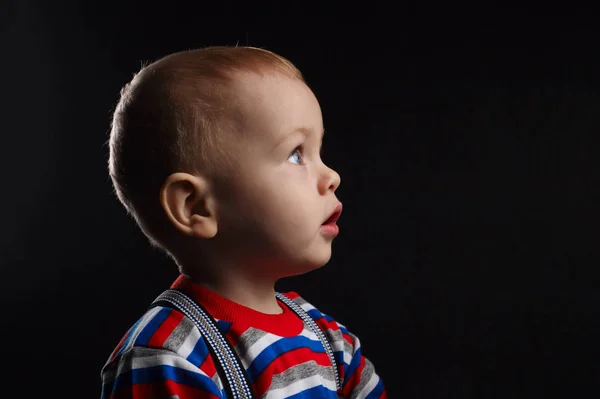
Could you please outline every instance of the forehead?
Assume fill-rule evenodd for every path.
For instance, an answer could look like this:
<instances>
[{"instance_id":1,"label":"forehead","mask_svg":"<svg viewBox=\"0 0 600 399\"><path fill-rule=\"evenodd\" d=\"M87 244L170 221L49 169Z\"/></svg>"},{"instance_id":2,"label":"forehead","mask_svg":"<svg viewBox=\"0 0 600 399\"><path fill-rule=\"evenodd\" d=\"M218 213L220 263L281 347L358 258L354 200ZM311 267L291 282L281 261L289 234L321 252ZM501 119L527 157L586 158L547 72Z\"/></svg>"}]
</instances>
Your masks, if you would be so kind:
<instances>
[{"instance_id":1,"label":"forehead","mask_svg":"<svg viewBox=\"0 0 600 399\"><path fill-rule=\"evenodd\" d=\"M320 135L323 129L323 124L321 110L317 99L308 86L302 81L279 74L266 74L262 76L255 74L247 74L240 77L236 83L236 97L241 116L241 125L244 130L252 133L252 137L260 137L264 139L277 139L282 138L293 130L300 128L306 129Z\"/></svg>"}]
</instances>

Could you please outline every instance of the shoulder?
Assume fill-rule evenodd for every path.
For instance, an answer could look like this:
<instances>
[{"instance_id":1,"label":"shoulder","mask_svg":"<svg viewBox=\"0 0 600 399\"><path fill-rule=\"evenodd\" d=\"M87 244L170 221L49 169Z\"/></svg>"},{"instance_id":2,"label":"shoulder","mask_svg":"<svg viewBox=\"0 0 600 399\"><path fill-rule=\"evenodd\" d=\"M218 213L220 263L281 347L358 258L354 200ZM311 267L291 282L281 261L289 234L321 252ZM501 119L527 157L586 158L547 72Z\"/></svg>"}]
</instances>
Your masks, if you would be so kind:
<instances>
[{"instance_id":1,"label":"shoulder","mask_svg":"<svg viewBox=\"0 0 600 399\"><path fill-rule=\"evenodd\" d=\"M295 291L281 293L289 298L302 308L318 325L323 330L327 337L336 349L340 350L353 351L349 346L353 345L355 340L355 336L349 332L345 325L319 309Z\"/></svg>"},{"instance_id":2,"label":"shoulder","mask_svg":"<svg viewBox=\"0 0 600 399\"><path fill-rule=\"evenodd\" d=\"M301 307L313 319L324 332L332 347L337 364L339 376L342 382L344 397L370 397L383 399L387 397L381 379L375 371L373 364L363 355L361 342L359 338L348 330L343 324L318 309L295 292L286 292L285 295Z\"/></svg>"},{"instance_id":3,"label":"shoulder","mask_svg":"<svg viewBox=\"0 0 600 399\"><path fill-rule=\"evenodd\" d=\"M208 346L198 330L190 320L177 310L161 306L157 306L150 309L141 317L137 320L122 338L109 357L106 363L105 368L120 362L125 357L141 358L153 353L157 356L156 360L170 362L172 357L178 357L196 368L207 368L206 372L211 378L215 368L205 363L208 353Z\"/></svg>"},{"instance_id":4,"label":"shoulder","mask_svg":"<svg viewBox=\"0 0 600 399\"><path fill-rule=\"evenodd\" d=\"M185 318L183 314L176 310L160 306L157 306L150 309L134 323L121 340L111 355L109 361L117 357L121 354L135 347L140 347L162 349L183 355L187 354L201 338L200 334L189 319Z\"/></svg>"},{"instance_id":5,"label":"shoulder","mask_svg":"<svg viewBox=\"0 0 600 399\"><path fill-rule=\"evenodd\" d=\"M346 330L346 327L344 326L328 314L319 309L314 305L306 299L293 290L289 292L281 293L300 306L303 310L309 314L313 320L317 321L320 325L323 324L328 328L339 330Z\"/></svg>"},{"instance_id":6,"label":"shoulder","mask_svg":"<svg viewBox=\"0 0 600 399\"><path fill-rule=\"evenodd\" d=\"M214 398L221 397L223 387L217 373L206 343L198 330L191 321L178 311L170 308L159 306L150 309L132 325L115 348L102 369L101 376L103 384L103 397L108 397L111 393L120 392L126 397L129 393L150 387L157 390L175 390L172 392L195 392L199 390L210 393Z\"/></svg>"}]
</instances>

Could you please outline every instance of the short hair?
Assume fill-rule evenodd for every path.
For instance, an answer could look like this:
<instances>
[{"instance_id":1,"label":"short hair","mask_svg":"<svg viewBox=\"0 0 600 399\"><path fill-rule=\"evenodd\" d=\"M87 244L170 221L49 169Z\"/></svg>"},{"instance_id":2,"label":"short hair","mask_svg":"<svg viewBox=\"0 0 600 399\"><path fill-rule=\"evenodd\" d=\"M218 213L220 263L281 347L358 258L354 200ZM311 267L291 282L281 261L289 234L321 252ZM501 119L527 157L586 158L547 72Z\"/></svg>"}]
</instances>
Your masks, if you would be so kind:
<instances>
[{"instance_id":1,"label":"short hair","mask_svg":"<svg viewBox=\"0 0 600 399\"><path fill-rule=\"evenodd\" d=\"M114 113L110 132L108 168L116 196L153 246L175 258L169 249L169 234L174 231L160 205L159 192L166 178L172 173L183 172L216 177L226 156L223 144L224 129L233 129L232 121L237 117L232 101L231 88L242 71L262 75L268 71L304 81L302 74L290 61L268 50L252 47L236 47L219 46L179 52L164 57L144 67L122 88L120 97Z\"/></svg>"}]
</instances>

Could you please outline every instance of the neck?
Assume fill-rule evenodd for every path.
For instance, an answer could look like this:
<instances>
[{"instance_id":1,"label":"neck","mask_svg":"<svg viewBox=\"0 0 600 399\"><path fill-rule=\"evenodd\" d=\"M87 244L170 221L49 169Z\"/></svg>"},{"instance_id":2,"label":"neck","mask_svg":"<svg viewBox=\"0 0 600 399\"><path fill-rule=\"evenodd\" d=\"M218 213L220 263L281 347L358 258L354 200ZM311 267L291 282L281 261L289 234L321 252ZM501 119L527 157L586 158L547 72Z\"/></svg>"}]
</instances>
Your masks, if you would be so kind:
<instances>
[{"instance_id":1,"label":"neck","mask_svg":"<svg viewBox=\"0 0 600 399\"><path fill-rule=\"evenodd\" d=\"M195 283L205 287L219 295L239 304L265 314L281 314L283 311L276 300L274 287L276 280L265 278L260 278L241 273L238 268L232 273L223 273L219 275L215 273L210 275L205 273L191 272L183 273L187 276ZM221 270L228 270L225 267Z\"/></svg>"}]
</instances>

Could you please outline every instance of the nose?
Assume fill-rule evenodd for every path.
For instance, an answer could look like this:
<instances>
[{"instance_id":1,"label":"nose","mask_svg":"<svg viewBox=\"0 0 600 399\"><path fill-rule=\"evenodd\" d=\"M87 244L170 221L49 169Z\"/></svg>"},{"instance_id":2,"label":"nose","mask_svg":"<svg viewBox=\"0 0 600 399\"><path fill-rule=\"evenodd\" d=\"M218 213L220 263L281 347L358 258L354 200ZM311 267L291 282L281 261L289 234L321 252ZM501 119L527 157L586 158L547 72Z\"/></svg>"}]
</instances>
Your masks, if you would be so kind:
<instances>
[{"instance_id":1,"label":"nose","mask_svg":"<svg viewBox=\"0 0 600 399\"><path fill-rule=\"evenodd\" d=\"M341 178L339 174L333 169L323 164L324 168L319 182L319 192L323 195L327 193L328 191L335 192L339 186L341 182Z\"/></svg>"}]
</instances>

